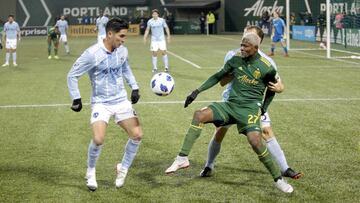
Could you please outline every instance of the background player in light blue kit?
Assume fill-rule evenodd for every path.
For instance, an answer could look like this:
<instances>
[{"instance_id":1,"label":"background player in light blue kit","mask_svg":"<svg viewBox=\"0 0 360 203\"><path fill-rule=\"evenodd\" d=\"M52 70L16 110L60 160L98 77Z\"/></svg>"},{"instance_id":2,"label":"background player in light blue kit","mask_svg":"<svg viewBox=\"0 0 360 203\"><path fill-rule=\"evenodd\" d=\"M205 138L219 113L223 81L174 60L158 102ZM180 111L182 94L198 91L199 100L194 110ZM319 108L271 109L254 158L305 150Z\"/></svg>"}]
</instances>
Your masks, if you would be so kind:
<instances>
[{"instance_id":1,"label":"background player in light blue kit","mask_svg":"<svg viewBox=\"0 0 360 203\"><path fill-rule=\"evenodd\" d=\"M153 68L152 70L154 73L157 72L157 59L158 51L160 51L162 55L163 61L165 68L165 72L168 72L169 70L168 58L166 50L167 50L166 45L164 31L164 27L167 35L167 41L169 44L170 40L170 32L168 27L164 19L159 17L159 12L157 9L153 9L155 10L152 10L152 17L147 23L147 27L145 31L144 38L144 43L146 43L147 36L149 35L150 29L151 31L151 38L150 51L152 51L152 62Z\"/></svg>"},{"instance_id":2,"label":"background player in light blue kit","mask_svg":"<svg viewBox=\"0 0 360 203\"><path fill-rule=\"evenodd\" d=\"M139 92L139 88L128 62L128 49L123 45L126 39L126 35L128 30L128 22L117 18L109 20L106 26L106 38L86 50L76 61L68 74L68 87L73 103L71 109L79 113L82 108L81 96L78 87L78 78L87 72L91 82L92 88L91 107L92 105L91 121L93 136L88 149L88 166L86 174L87 184L88 188L93 191L97 189L96 172L95 168L97 160L100 154L106 131L110 117L114 117L115 122L126 131L129 137L122 161L116 166L117 176L115 182L117 188L122 187L129 169L134 159L141 141L143 133L138 119L132 105L138 102L140 97ZM132 89L131 98L131 104L127 98L127 93L123 82L124 78Z\"/></svg>"},{"instance_id":3,"label":"background player in light blue kit","mask_svg":"<svg viewBox=\"0 0 360 203\"><path fill-rule=\"evenodd\" d=\"M4 38L6 51L5 62L2 66L4 67L9 66L10 53L12 53L13 61L13 65L16 66L17 66L16 59L17 58L16 51L17 45L17 41L21 39L20 36L21 36L20 29L18 23L14 21L14 17L13 15L9 15L8 18L8 22L5 23L4 28L4 34L5 32Z\"/></svg>"},{"instance_id":4,"label":"background player in light blue kit","mask_svg":"<svg viewBox=\"0 0 360 203\"><path fill-rule=\"evenodd\" d=\"M279 17L279 13L278 12L274 12L273 15L272 24L273 30L272 28L272 33L271 40L272 38L271 49L271 54L270 52L269 56L274 56L275 47L275 43L280 42L283 48L284 52L284 56L288 57L288 51L286 45L286 40L285 42L286 36L286 31L285 33L286 28L284 20Z\"/></svg>"},{"instance_id":5,"label":"background player in light blue kit","mask_svg":"<svg viewBox=\"0 0 360 203\"><path fill-rule=\"evenodd\" d=\"M57 21L55 26L58 26L59 30L61 34L60 39L59 41L64 43L65 50L67 54L70 54L70 49L67 42L68 41L67 38L68 23L65 19L65 16L63 15L61 15L60 19Z\"/></svg>"},{"instance_id":6,"label":"background player in light blue kit","mask_svg":"<svg viewBox=\"0 0 360 203\"><path fill-rule=\"evenodd\" d=\"M106 38L106 25L109 20L107 16L103 14L103 10L102 12L101 10L100 15L96 20L96 24L95 31L99 32L98 33L98 37L97 38L98 42L101 41Z\"/></svg>"}]
</instances>

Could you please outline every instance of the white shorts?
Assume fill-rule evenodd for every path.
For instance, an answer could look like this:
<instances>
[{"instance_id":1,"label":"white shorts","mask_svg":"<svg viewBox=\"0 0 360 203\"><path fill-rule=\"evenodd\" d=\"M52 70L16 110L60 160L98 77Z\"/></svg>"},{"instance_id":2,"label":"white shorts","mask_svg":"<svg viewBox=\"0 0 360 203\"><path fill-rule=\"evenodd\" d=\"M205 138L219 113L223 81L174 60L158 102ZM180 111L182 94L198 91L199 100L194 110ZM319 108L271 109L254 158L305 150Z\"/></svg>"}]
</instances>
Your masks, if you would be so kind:
<instances>
[{"instance_id":1,"label":"white shorts","mask_svg":"<svg viewBox=\"0 0 360 203\"><path fill-rule=\"evenodd\" d=\"M271 122L268 112L265 112L264 115L261 116L260 123L261 128L268 127L272 126L271 125ZM221 127L229 129L227 128L229 128L233 125L231 124L229 125L221 126Z\"/></svg>"},{"instance_id":2,"label":"white shorts","mask_svg":"<svg viewBox=\"0 0 360 203\"><path fill-rule=\"evenodd\" d=\"M60 35L60 37L59 41L62 42L67 42L67 35L63 34L65 35Z\"/></svg>"},{"instance_id":3,"label":"white shorts","mask_svg":"<svg viewBox=\"0 0 360 203\"><path fill-rule=\"evenodd\" d=\"M162 51L166 50L166 44L165 40L161 40L163 41L151 41L150 47L150 51L155 51L162 50Z\"/></svg>"},{"instance_id":4,"label":"white shorts","mask_svg":"<svg viewBox=\"0 0 360 203\"><path fill-rule=\"evenodd\" d=\"M6 43L5 48L8 49L16 49L17 47L17 39L6 39Z\"/></svg>"},{"instance_id":5,"label":"white shorts","mask_svg":"<svg viewBox=\"0 0 360 203\"><path fill-rule=\"evenodd\" d=\"M105 40L106 36L107 35L98 35L97 40L99 41L97 42L102 42L104 38Z\"/></svg>"},{"instance_id":6,"label":"white shorts","mask_svg":"<svg viewBox=\"0 0 360 203\"><path fill-rule=\"evenodd\" d=\"M108 123L110 119L110 117L114 116L114 119L115 123L131 118L136 117L136 113L132 107L132 104L127 100L117 104L112 105L100 104L93 104L92 106L92 110L90 122L92 124L97 121L104 121Z\"/></svg>"}]
</instances>

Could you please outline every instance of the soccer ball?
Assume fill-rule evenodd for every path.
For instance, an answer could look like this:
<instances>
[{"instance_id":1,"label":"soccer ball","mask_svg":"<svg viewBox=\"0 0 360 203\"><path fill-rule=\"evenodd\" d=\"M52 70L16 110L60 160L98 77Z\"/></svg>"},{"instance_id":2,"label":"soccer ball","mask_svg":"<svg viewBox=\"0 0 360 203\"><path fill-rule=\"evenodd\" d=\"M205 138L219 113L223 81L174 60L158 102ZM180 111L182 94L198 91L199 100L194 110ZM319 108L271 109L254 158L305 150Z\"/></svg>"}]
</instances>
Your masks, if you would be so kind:
<instances>
[{"instance_id":1,"label":"soccer ball","mask_svg":"<svg viewBox=\"0 0 360 203\"><path fill-rule=\"evenodd\" d=\"M154 75L151 80L150 85L151 88L154 93L159 96L166 96L170 94L173 90L175 85L175 82L173 78L170 74L163 72L161 72Z\"/></svg>"}]
</instances>

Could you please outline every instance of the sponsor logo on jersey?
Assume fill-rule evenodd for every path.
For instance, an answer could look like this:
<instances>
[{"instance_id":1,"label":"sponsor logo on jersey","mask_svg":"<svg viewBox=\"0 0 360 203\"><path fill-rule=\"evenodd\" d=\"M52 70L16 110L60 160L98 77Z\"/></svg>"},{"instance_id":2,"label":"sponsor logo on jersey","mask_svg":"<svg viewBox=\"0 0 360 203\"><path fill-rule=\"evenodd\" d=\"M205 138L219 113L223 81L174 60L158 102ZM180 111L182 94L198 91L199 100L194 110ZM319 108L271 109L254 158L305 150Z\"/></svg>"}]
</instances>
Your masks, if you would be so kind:
<instances>
[{"instance_id":1,"label":"sponsor logo on jersey","mask_svg":"<svg viewBox=\"0 0 360 203\"><path fill-rule=\"evenodd\" d=\"M243 75L241 76L240 76L237 78L241 83L249 85L257 85L259 82L257 80L253 79L249 79L247 75Z\"/></svg>"},{"instance_id":2,"label":"sponsor logo on jersey","mask_svg":"<svg viewBox=\"0 0 360 203\"><path fill-rule=\"evenodd\" d=\"M256 78L254 79L259 79L261 76L260 70L258 68L254 71L253 76Z\"/></svg>"}]
</instances>

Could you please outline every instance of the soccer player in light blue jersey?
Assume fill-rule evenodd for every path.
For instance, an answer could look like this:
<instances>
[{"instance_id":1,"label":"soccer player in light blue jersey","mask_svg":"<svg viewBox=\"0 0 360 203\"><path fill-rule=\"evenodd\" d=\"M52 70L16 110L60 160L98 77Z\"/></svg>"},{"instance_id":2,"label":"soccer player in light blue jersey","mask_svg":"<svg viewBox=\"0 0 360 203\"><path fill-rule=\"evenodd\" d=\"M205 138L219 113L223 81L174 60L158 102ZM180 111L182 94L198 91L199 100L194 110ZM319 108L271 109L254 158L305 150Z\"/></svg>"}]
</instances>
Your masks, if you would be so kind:
<instances>
[{"instance_id":1,"label":"soccer player in light blue jersey","mask_svg":"<svg viewBox=\"0 0 360 203\"><path fill-rule=\"evenodd\" d=\"M106 25L109 20L107 16L103 14L102 10L100 14L100 15L96 20L96 26L95 31L99 32L98 33L98 39L97 37L98 42L101 41L106 38Z\"/></svg>"},{"instance_id":2,"label":"soccer player in light blue jersey","mask_svg":"<svg viewBox=\"0 0 360 203\"><path fill-rule=\"evenodd\" d=\"M17 42L20 41L21 37L20 28L17 22L14 21L14 17L13 15L9 15L8 18L8 22L5 23L4 28L3 30L5 34L4 37L6 51L5 62L2 66L4 67L9 66L10 55L12 52L13 66L17 66L16 60L17 58L16 52L17 46Z\"/></svg>"},{"instance_id":3,"label":"soccer player in light blue jersey","mask_svg":"<svg viewBox=\"0 0 360 203\"><path fill-rule=\"evenodd\" d=\"M96 169L95 171L96 162L100 154L104 140L106 130L110 117L114 117L114 122L124 129L129 138L125 147L124 154L121 162L116 165L117 176L115 181L115 185L118 189L123 186L129 169L135 157L143 135L143 132L136 114L131 104L137 103L140 97L139 92L139 87L129 65L128 58L128 50L124 45L128 29L128 23L122 19L114 18L109 21L106 26L106 37L105 39L90 47L76 60L68 74L67 78L69 91L73 102L71 109L79 113L82 108L81 96L78 87L78 78L87 72L92 86L92 92L91 103L92 111L90 120L93 132L93 137L89 145L88 152L88 166L86 174L87 186L91 191L95 191L98 187L96 179ZM124 84L124 80L132 88L131 99L131 103L127 98L127 93Z\"/></svg>"},{"instance_id":4,"label":"soccer player in light blue jersey","mask_svg":"<svg viewBox=\"0 0 360 203\"><path fill-rule=\"evenodd\" d=\"M151 29L151 38L150 51L152 51L152 62L153 68L151 72L156 73L158 69L157 66L157 59L158 53L159 51L162 55L163 62L165 67L165 72L169 72L168 56L166 50L167 50L166 45L164 31L164 27L167 35L167 42L170 43L170 32L168 27L164 19L159 17L159 12L157 9L153 9L155 10L152 10L152 17L147 23L147 27L145 31L144 38L144 42L145 44L150 31Z\"/></svg>"},{"instance_id":5,"label":"soccer player in light blue jersey","mask_svg":"<svg viewBox=\"0 0 360 203\"><path fill-rule=\"evenodd\" d=\"M262 133L263 139L266 141L266 145L272 155L279 166L283 176L288 177L295 179L300 178L303 174L295 171L289 167L285 156L279 144L276 139L275 135L271 127L271 122L268 111L264 113L261 117L261 123ZM209 143L208 152L208 158L204 168L199 175L202 177L210 177L214 167L214 162L216 157L220 151L222 141L228 129L232 125L230 125L217 128L212 139ZM279 76L276 83L270 83L268 89L277 93L281 93L284 89L284 86ZM253 32L257 34L262 40L264 35L260 27L254 26L248 26L243 33ZM232 78L229 78L228 81L223 81L222 85L228 82L227 86L223 93L223 100L225 101L229 98L229 94L231 89L231 82ZM240 48L229 51L225 56L224 63L231 59L235 54L239 52ZM259 54L270 62L274 68L278 68L277 67L274 61L260 50L259 49Z\"/></svg>"},{"instance_id":6,"label":"soccer player in light blue jersey","mask_svg":"<svg viewBox=\"0 0 360 203\"><path fill-rule=\"evenodd\" d=\"M70 50L67 40L68 42L67 37L68 23L65 19L65 16L63 15L61 15L60 19L56 22L55 26L58 26L59 30L61 34L60 36L60 40L59 41L64 43L65 50L67 54L70 54Z\"/></svg>"},{"instance_id":7,"label":"soccer player in light blue jersey","mask_svg":"<svg viewBox=\"0 0 360 203\"><path fill-rule=\"evenodd\" d=\"M284 52L284 56L286 57L290 56L288 54L288 50L287 48L285 38L286 40L286 34L285 29L286 31L286 26L284 20L279 17L280 16L278 12L276 10L273 14L272 25L272 34L271 38L272 40L271 47L271 51L269 55L270 56L274 56L275 47L275 43L280 42L283 48Z\"/></svg>"}]
</instances>

